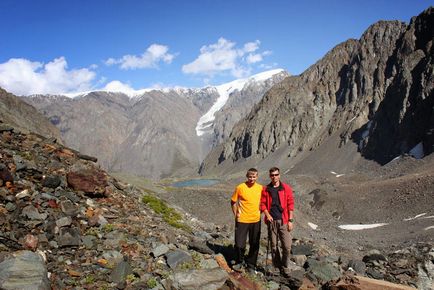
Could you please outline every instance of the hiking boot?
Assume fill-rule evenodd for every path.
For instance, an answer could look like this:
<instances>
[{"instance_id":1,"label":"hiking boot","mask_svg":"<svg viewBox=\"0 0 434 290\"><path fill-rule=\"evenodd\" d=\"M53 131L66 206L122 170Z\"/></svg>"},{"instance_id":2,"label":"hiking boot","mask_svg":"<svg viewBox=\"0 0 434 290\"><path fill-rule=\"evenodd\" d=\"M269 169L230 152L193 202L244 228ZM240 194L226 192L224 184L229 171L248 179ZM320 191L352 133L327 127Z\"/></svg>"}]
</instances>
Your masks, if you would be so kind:
<instances>
[{"instance_id":1,"label":"hiking boot","mask_svg":"<svg viewBox=\"0 0 434 290\"><path fill-rule=\"evenodd\" d=\"M242 272L246 267L246 264L242 262L243 263L239 263L232 266L232 269L238 272Z\"/></svg>"},{"instance_id":2,"label":"hiking boot","mask_svg":"<svg viewBox=\"0 0 434 290\"><path fill-rule=\"evenodd\" d=\"M246 270L247 273L251 275L256 275L257 273L257 272L254 267L248 266Z\"/></svg>"}]
</instances>

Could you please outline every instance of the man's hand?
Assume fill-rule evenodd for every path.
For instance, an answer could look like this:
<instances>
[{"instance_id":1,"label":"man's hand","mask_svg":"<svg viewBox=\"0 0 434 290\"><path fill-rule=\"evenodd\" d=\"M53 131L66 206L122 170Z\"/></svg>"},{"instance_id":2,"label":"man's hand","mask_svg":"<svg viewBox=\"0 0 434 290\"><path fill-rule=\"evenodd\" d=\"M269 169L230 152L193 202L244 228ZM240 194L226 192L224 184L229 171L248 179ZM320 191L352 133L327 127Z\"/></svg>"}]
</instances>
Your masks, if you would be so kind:
<instances>
[{"instance_id":1,"label":"man's hand","mask_svg":"<svg viewBox=\"0 0 434 290\"><path fill-rule=\"evenodd\" d=\"M292 231L293 227L293 222L291 222L289 221L287 225L287 227L288 231Z\"/></svg>"},{"instance_id":2,"label":"man's hand","mask_svg":"<svg viewBox=\"0 0 434 290\"><path fill-rule=\"evenodd\" d=\"M266 212L266 216L268 221L271 222L273 222L273 218L272 217L268 212Z\"/></svg>"}]
</instances>

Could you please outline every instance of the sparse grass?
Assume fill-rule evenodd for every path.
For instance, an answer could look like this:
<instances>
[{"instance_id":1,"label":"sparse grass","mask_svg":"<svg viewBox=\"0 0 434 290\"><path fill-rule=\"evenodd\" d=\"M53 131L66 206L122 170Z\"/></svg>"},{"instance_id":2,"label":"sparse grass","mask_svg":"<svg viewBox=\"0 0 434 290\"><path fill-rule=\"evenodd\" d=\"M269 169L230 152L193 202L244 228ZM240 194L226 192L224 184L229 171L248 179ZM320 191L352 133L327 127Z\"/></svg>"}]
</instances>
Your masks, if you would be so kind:
<instances>
[{"instance_id":1,"label":"sparse grass","mask_svg":"<svg viewBox=\"0 0 434 290\"><path fill-rule=\"evenodd\" d=\"M93 284L95 281L95 277L92 275L88 275L90 276L86 276L85 281L86 284Z\"/></svg>"},{"instance_id":2,"label":"sparse grass","mask_svg":"<svg viewBox=\"0 0 434 290\"><path fill-rule=\"evenodd\" d=\"M103 232L107 233L112 232L115 228L113 224L107 223L109 224L105 224L102 228Z\"/></svg>"},{"instance_id":3,"label":"sparse grass","mask_svg":"<svg viewBox=\"0 0 434 290\"><path fill-rule=\"evenodd\" d=\"M176 228L182 229L188 232L191 232L191 228L186 225L182 223L182 216L172 208L168 207L165 202L151 195L146 194L142 196L142 200L145 204L149 205L152 210L157 214L161 214L164 220L170 225Z\"/></svg>"},{"instance_id":4,"label":"sparse grass","mask_svg":"<svg viewBox=\"0 0 434 290\"><path fill-rule=\"evenodd\" d=\"M148 279L146 283L148 288L151 289L156 287L157 285L157 280L153 277L152 277Z\"/></svg>"},{"instance_id":5,"label":"sparse grass","mask_svg":"<svg viewBox=\"0 0 434 290\"><path fill-rule=\"evenodd\" d=\"M134 274L131 274L127 275L126 279L127 283L131 284L132 283L136 281L137 279L137 278Z\"/></svg>"}]
</instances>

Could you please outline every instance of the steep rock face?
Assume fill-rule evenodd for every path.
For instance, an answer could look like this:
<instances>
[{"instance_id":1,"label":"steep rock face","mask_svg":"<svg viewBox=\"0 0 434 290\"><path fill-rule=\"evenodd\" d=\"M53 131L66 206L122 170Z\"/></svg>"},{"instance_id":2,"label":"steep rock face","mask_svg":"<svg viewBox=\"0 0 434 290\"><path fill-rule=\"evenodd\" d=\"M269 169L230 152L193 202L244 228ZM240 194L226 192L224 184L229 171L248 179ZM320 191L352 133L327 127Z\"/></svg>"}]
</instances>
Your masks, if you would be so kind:
<instances>
[{"instance_id":1,"label":"steep rock face","mask_svg":"<svg viewBox=\"0 0 434 290\"><path fill-rule=\"evenodd\" d=\"M212 172L219 164L226 168L242 160L251 162L256 165L273 154L279 155L280 162L291 157L296 157L309 150L313 150L322 144L331 136L336 134L340 137L339 147L351 140L357 143L363 155L382 163L387 162L397 155L408 151L422 140L426 152L432 152L433 84L432 45L433 9L431 8L412 20L409 26L397 21L381 21L371 26L359 40L349 40L337 46L323 58L299 76L291 77L274 86L254 108L247 117L235 125L229 138L206 158L202 166L202 172Z\"/></svg>"},{"instance_id":2,"label":"steep rock face","mask_svg":"<svg viewBox=\"0 0 434 290\"><path fill-rule=\"evenodd\" d=\"M433 46L434 28L434 8L430 8L418 17L413 18L407 29L397 44L396 50L391 58L389 70L385 73L390 80L390 84L385 92L383 101L379 105L378 109L374 114L371 121L365 128L369 134L354 136L359 137L361 151L367 157L377 160L381 163L386 163L399 154L406 153L419 144L423 147L423 155L429 154L434 151L434 66L434 50Z\"/></svg>"},{"instance_id":3,"label":"steep rock face","mask_svg":"<svg viewBox=\"0 0 434 290\"><path fill-rule=\"evenodd\" d=\"M237 90L233 92L223 109L216 113L215 117L212 140L212 148L219 144L228 137L234 125L241 119L248 114L253 106L261 100L264 95L274 84L278 83L288 76L287 71L283 71L262 82L251 81L245 84L244 88L241 90Z\"/></svg>"},{"instance_id":4,"label":"steep rock face","mask_svg":"<svg viewBox=\"0 0 434 290\"><path fill-rule=\"evenodd\" d=\"M40 113L32 106L23 101L16 96L0 88L0 121L15 127L26 132L31 131L47 137L52 137L56 138L60 141L60 131L48 121L46 117Z\"/></svg>"}]
</instances>

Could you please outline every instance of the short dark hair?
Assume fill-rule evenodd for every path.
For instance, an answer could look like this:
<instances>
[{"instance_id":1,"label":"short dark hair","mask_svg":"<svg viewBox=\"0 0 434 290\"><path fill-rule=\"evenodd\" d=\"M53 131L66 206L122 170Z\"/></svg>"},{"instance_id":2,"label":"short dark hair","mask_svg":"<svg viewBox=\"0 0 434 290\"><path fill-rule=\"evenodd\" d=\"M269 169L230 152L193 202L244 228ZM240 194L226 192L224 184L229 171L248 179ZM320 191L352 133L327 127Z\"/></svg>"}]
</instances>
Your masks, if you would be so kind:
<instances>
[{"instance_id":1,"label":"short dark hair","mask_svg":"<svg viewBox=\"0 0 434 290\"><path fill-rule=\"evenodd\" d=\"M280 174L280 169L277 167L273 167L269 169L269 173L271 174L273 172L278 171Z\"/></svg>"},{"instance_id":2,"label":"short dark hair","mask_svg":"<svg viewBox=\"0 0 434 290\"><path fill-rule=\"evenodd\" d=\"M248 170L246 174L248 175L250 173L256 173L257 175L258 171L256 168L251 168L249 169Z\"/></svg>"}]
</instances>

